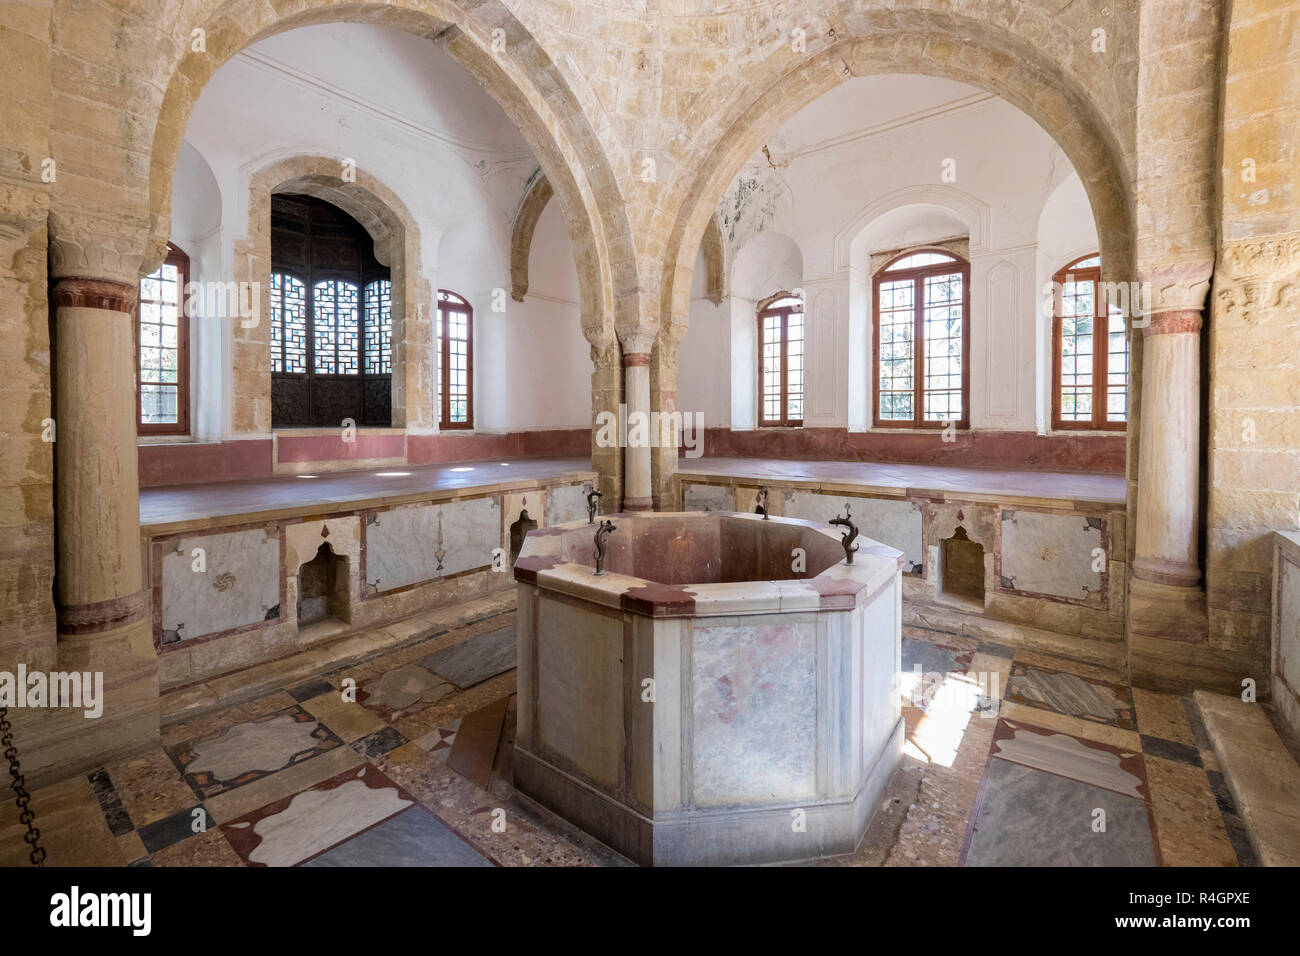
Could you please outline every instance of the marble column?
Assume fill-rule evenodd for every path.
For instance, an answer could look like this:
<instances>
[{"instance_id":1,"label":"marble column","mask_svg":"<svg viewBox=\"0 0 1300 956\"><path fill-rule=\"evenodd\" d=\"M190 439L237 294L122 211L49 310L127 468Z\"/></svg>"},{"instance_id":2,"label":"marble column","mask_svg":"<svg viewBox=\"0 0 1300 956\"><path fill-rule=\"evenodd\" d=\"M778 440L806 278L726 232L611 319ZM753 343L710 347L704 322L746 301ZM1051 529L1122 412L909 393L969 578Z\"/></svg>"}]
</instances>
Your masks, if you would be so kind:
<instances>
[{"instance_id":1,"label":"marble column","mask_svg":"<svg viewBox=\"0 0 1300 956\"><path fill-rule=\"evenodd\" d=\"M625 452L623 511L648 511L653 509L651 463L651 446L654 436L650 423L650 368L653 333L638 331L621 337L627 438Z\"/></svg>"},{"instance_id":2,"label":"marble column","mask_svg":"<svg viewBox=\"0 0 1300 956\"><path fill-rule=\"evenodd\" d=\"M144 581L140 535L136 432L135 366L132 310L137 291L134 284L99 278L63 277L55 282L52 298L56 309L54 362L58 669L103 674L103 716L91 719L78 710L51 711L36 769L52 772L101 765L108 756L138 749L157 739L159 728L157 665L150 614L151 600Z\"/></svg>"},{"instance_id":3,"label":"marble column","mask_svg":"<svg viewBox=\"0 0 1300 956\"><path fill-rule=\"evenodd\" d=\"M1139 444L1138 501L1133 574L1141 579L1155 584L1196 589L1201 579L1197 550L1199 507L1200 449L1200 310L1182 309L1151 314L1143 333L1142 414Z\"/></svg>"}]
</instances>

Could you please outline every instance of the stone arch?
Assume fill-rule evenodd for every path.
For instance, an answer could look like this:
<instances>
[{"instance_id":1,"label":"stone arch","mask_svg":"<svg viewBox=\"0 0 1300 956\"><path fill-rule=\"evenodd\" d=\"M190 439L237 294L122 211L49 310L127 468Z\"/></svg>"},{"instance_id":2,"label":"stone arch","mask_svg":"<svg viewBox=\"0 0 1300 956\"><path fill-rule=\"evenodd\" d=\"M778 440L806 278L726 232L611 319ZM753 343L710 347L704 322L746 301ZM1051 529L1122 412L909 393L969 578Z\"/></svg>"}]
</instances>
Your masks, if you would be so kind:
<instances>
[{"instance_id":1,"label":"stone arch","mask_svg":"<svg viewBox=\"0 0 1300 956\"><path fill-rule=\"evenodd\" d=\"M528 290L529 282L529 260L534 232L542 214L554 193L547 177L538 170L528 185L515 217L511 237L511 294L513 301L522 302Z\"/></svg>"},{"instance_id":2,"label":"stone arch","mask_svg":"<svg viewBox=\"0 0 1300 956\"><path fill-rule=\"evenodd\" d=\"M236 239L234 268L237 281L255 282L261 291L260 314L264 318L251 328L234 327L234 429L236 433L268 434L271 430L269 285L271 258L271 196L278 193L303 193L331 203L361 222L374 241L376 258L390 268L392 277L393 351L392 427L429 428L435 419L433 365L432 298L429 284L420 271L421 256L419 227L407 207L389 188L363 169L355 170L355 181L343 181L337 159L315 155L299 155L270 161L251 174L248 186L248 230L245 238Z\"/></svg>"},{"instance_id":3,"label":"stone arch","mask_svg":"<svg viewBox=\"0 0 1300 956\"><path fill-rule=\"evenodd\" d=\"M761 82L748 82L713 128L723 130L711 142L695 144L702 158L695 173L675 183L665 207L676 211L667 241L661 304L664 324L683 322L689 308L689 290L695 250L727 185L770 132L826 91L850 79L866 75L910 73L937 76L962 82L996 94L1034 119L1062 148L1084 182L1104 243L1103 255L1118 274L1131 273L1134 259L1131 172L1119 135L1081 83L1060 64L1005 28L947 12L869 10L855 20L856 36L829 30L829 41L818 51L811 50L790 68L790 51L783 47L769 56L769 67Z\"/></svg>"},{"instance_id":4,"label":"stone arch","mask_svg":"<svg viewBox=\"0 0 1300 956\"><path fill-rule=\"evenodd\" d=\"M148 207L149 236L142 269L161 257L168 229L171 180L185 128L202 89L219 68L240 50L266 37L301 26L340 21L386 25L436 42L477 78L519 128L561 202L578 262L584 333L599 348L614 340L614 315L619 310L635 313L636 302L615 294L613 275L635 271L629 225L623 203L608 201L620 193L603 144L563 72L501 0L466 5L452 0L394 0L384 3L367 0L341 4L325 0L304 0L288 5L262 3L257 0L227 0L175 17L170 42L178 54L173 68L163 68L155 79L164 91L151 141ZM194 50L191 30L204 30L205 49ZM501 30L505 49L493 50L494 34Z\"/></svg>"},{"instance_id":5,"label":"stone arch","mask_svg":"<svg viewBox=\"0 0 1300 956\"><path fill-rule=\"evenodd\" d=\"M713 215L708 219L702 239L701 246L706 272L705 297L715 305L721 305L726 294L726 264L725 245L717 217Z\"/></svg>"}]
</instances>

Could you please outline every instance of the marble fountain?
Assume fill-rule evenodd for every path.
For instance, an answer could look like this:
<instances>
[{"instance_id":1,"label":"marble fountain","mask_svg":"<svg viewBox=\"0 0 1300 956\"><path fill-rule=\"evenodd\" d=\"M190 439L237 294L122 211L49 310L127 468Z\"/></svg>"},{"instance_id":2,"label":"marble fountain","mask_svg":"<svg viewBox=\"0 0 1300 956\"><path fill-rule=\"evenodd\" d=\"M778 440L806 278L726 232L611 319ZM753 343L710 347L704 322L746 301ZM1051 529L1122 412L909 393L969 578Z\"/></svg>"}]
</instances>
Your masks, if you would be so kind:
<instances>
[{"instance_id":1,"label":"marble fountain","mask_svg":"<svg viewBox=\"0 0 1300 956\"><path fill-rule=\"evenodd\" d=\"M901 668L901 552L862 537L849 564L839 530L819 522L727 512L607 514L616 529L606 537L602 573L596 574L595 525L580 521L530 531L513 568L518 592L518 715L514 771L516 789L643 865L731 865L807 859L854 851L902 754L903 726L896 677Z\"/></svg>"}]
</instances>

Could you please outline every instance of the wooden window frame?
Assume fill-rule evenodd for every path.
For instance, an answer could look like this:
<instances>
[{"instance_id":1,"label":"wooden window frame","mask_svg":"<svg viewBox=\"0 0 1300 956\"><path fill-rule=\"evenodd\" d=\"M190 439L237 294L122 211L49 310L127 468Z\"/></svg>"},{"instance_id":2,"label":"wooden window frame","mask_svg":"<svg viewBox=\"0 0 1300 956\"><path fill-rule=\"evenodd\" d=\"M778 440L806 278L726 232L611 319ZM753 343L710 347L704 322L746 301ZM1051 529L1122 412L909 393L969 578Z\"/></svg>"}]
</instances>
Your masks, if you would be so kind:
<instances>
[{"instance_id":1,"label":"wooden window frame","mask_svg":"<svg viewBox=\"0 0 1300 956\"><path fill-rule=\"evenodd\" d=\"M756 313L757 345L757 397L756 420L759 428L778 427L802 427L804 422L802 417L795 419L789 417L788 366L788 320L790 315L796 313L804 315L804 401L806 401L807 367L807 320L803 301L789 291L782 291L763 299L767 303L774 303L787 298L798 298L798 306L773 307L768 305L758 309ZM777 315L781 316L780 347L781 373L780 388L780 400L781 418L768 420L764 415L764 319Z\"/></svg>"},{"instance_id":2,"label":"wooden window frame","mask_svg":"<svg viewBox=\"0 0 1300 956\"><path fill-rule=\"evenodd\" d=\"M1100 257L1098 252L1075 258L1053 276L1053 299L1052 430L1091 431L1126 431L1128 407L1126 402L1125 420L1121 422L1108 422L1109 346L1109 304L1102 295L1100 266L1078 268L1077 263ZM1063 289L1067 281L1074 282L1093 281L1094 293L1092 415L1091 421L1061 420L1062 381Z\"/></svg>"},{"instance_id":3,"label":"wooden window frame","mask_svg":"<svg viewBox=\"0 0 1300 956\"><path fill-rule=\"evenodd\" d=\"M936 247L926 247L906 250L894 256L878 269L873 279L873 351L872 394L873 428L942 429L952 423L958 430L969 430L970 423L970 262L950 250ZM955 273L962 275L961 396L962 418L927 421L924 417L924 280L928 277ZM913 416L910 420L882 419L880 407L880 290L883 282L909 281L914 281L913 326ZM927 253L944 255L950 258L949 262L901 270L885 275L894 263L915 255Z\"/></svg>"},{"instance_id":4,"label":"wooden window frame","mask_svg":"<svg viewBox=\"0 0 1300 956\"><path fill-rule=\"evenodd\" d=\"M437 303L437 333L440 345L439 350L440 374L439 378L440 402L439 430L474 430L474 328L473 309L465 297L449 289L439 289ZM466 317L466 399L467 413L465 422L450 421L450 338L447 332L447 312L462 314ZM454 296L459 302L445 303L441 298L443 294Z\"/></svg>"},{"instance_id":5,"label":"wooden window frame","mask_svg":"<svg viewBox=\"0 0 1300 956\"><path fill-rule=\"evenodd\" d=\"M173 423L145 423L141 422L143 385L171 383L142 383L140 356L141 352L140 321L141 302L138 283L136 300L133 312L133 338L135 346L135 366L137 434L143 436L186 436L190 434L190 394L189 390L190 364L189 352L190 322L186 289L189 284L190 257L174 244L169 242L166 257L162 265L174 265L178 271L177 332L177 421Z\"/></svg>"}]
</instances>

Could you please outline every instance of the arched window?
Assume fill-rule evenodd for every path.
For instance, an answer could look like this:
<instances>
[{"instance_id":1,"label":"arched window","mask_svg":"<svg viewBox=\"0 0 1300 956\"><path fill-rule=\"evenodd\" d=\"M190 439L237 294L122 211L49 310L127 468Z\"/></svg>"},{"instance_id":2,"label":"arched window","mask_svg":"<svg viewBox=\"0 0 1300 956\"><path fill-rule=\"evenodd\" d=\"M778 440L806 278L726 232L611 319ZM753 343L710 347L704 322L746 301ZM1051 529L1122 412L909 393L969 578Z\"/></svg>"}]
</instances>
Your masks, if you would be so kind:
<instances>
[{"instance_id":1,"label":"arched window","mask_svg":"<svg viewBox=\"0 0 1300 956\"><path fill-rule=\"evenodd\" d=\"M766 301L757 313L760 373L758 402L760 426L799 426L803 425L804 385L804 306L801 298L782 292Z\"/></svg>"},{"instance_id":2,"label":"arched window","mask_svg":"<svg viewBox=\"0 0 1300 956\"><path fill-rule=\"evenodd\" d=\"M346 419L368 426L391 425L391 281L388 268L374 258L373 242L362 226L337 207L309 196L277 194L272 197L271 355L273 427L338 426Z\"/></svg>"},{"instance_id":3,"label":"arched window","mask_svg":"<svg viewBox=\"0 0 1300 956\"><path fill-rule=\"evenodd\" d=\"M1100 256L1095 254L1073 261L1055 275L1053 351L1053 427L1059 429L1088 429L1123 430L1127 425L1128 346L1123 311L1114 305L1108 305L1100 281Z\"/></svg>"},{"instance_id":4,"label":"arched window","mask_svg":"<svg viewBox=\"0 0 1300 956\"><path fill-rule=\"evenodd\" d=\"M189 257L176 246L169 244L167 257L159 269L140 281L135 328L137 343L137 421L139 434L187 434L189 430L189 402L188 313L186 301L186 288L189 282Z\"/></svg>"},{"instance_id":5,"label":"arched window","mask_svg":"<svg viewBox=\"0 0 1300 956\"><path fill-rule=\"evenodd\" d=\"M473 309L462 296L448 290L438 290L438 329L441 391L440 400L440 429L473 429Z\"/></svg>"},{"instance_id":6,"label":"arched window","mask_svg":"<svg viewBox=\"0 0 1300 956\"><path fill-rule=\"evenodd\" d=\"M940 428L953 421L958 428L969 428L969 263L943 249L912 251L896 257L877 272L874 281L874 425L882 427Z\"/></svg>"}]
</instances>

